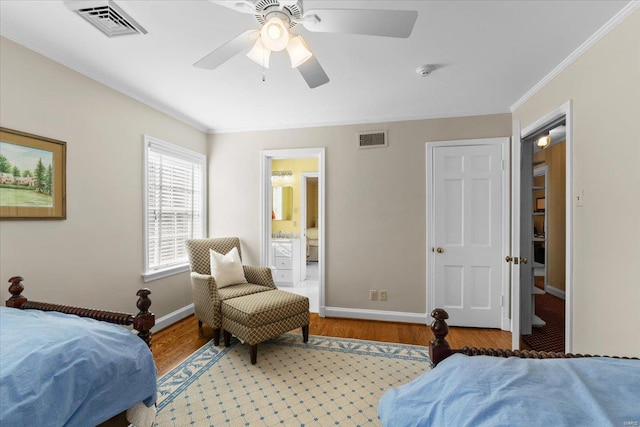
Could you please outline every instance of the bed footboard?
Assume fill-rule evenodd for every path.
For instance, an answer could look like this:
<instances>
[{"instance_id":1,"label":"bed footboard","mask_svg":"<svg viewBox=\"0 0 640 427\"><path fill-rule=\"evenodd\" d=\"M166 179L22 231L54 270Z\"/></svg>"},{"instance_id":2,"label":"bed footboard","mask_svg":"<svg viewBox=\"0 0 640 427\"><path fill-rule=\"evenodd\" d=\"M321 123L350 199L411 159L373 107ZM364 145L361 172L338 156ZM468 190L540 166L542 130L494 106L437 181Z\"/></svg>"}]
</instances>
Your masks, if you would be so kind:
<instances>
[{"instance_id":1,"label":"bed footboard","mask_svg":"<svg viewBox=\"0 0 640 427\"><path fill-rule=\"evenodd\" d=\"M638 359L633 357L602 356L586 354L579 354L523 350L497 349L487 348L465 347L458 349L451 349L446 339L448 332L448 326L446 321L449 317L447 312L443 309L437 308L432 311L431 316L434 320L431 326L434 337L430 342L429 351L433 367L451 355L456 353L460 353L469 356L483 355L501 357L513 357L537 359L575 358L592 357L611 357L625 359Z\"/></svg>"},{"instance_id":2,"label":"bed footboard","mask_svg":"<svg viewBox=\"0 0 640 427\"><path fill-rule=\"evenodd\" d=\"M136 294L138 298L136 305L139 310L138 314L134 316L133 314L101 310L33 301L30 301L21 294L24 289L22 282L24 279L18 275L9 279L10 285L9 290L12 296L6 301L6 306L21 309L35 309L45 311L53 311L85 317L120 325L133 325L133 328L138 331L138 335L151 349L151 329L155 324L155 315L148 311L151 305L151 301L148 297L152 292L147 288L139 289Z\"/></svg>"}]
</instances>

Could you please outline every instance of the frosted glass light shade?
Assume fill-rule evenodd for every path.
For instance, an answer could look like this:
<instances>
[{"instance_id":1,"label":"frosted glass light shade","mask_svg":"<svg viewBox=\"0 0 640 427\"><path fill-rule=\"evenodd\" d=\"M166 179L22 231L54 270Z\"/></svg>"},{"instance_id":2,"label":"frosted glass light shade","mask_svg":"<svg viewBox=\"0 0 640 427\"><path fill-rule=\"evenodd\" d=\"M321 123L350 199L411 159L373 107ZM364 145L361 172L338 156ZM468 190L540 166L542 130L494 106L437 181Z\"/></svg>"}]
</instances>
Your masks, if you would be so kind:
<instances>
[{"instance_id":1,"label":"frosted glass light shade","mask_svg":"<svg viewBox=\"0 0 640 427\"><path fill-rule=\"evenodd\" d=\"M536 143L539 148L543 149L550 145L551 141L551 136L549 135L545 136L544 136L538 139Z\"/></svg>"},{"instance_id":2,"label":"frosted glass light shade","mask_svg":"<svg viewBox=\"0 0 640 427\"><path fill-rule=\"evenodd\" d=\"M281 19L277 17L272 17L264 24L261 30L261 38L264 45L272 51L281 51L287 47L289 40L289 32L287 27Z\"/></svg>"},{"instance_id":3,"label":"frosted glass light shade","mask_svg":"<svg viewBox=\"0 0 640 427\"><path fill-rule=\"evenodd\" d=\"M258 38L255 43L251 50L246 55L252 60L263 67L268 69L269 65L270 55L271 51L265 47L261 39L262 38Z\"/></svg>"},{"instance_id":4,"label":"frosted glass light shade","mask_svg":"<svg viewBox=\"0 0 640 427\"><path fill-rule=\"evenodd\" d=\"M299 36L291 37L287 46L287 50L291 61L292 68L296 68L305 62L313 56L311 52L310 52L301 36L297 35Z\"/></svg>"}]
</instances>

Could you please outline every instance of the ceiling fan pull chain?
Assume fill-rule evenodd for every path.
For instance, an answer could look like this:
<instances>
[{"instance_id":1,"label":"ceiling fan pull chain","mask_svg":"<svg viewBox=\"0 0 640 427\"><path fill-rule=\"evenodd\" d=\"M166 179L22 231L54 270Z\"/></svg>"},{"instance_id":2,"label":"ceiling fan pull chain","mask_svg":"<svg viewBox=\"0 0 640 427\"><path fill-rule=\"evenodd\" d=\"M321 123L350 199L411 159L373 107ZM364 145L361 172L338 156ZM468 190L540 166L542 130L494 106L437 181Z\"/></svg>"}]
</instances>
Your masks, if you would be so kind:
<instances>
[{"instance_id":1,"label":"ceiling fan pull chain","mask_svg":"<svg viewBox=\"0 0 640 427\"><path fill-rule=\"evenodd\" d=\"M265 65L266 57L266 50L263 50L263 54L262 69L262 81L265 82L266 82L266 69Z\"/></svg>"}]
</instances>

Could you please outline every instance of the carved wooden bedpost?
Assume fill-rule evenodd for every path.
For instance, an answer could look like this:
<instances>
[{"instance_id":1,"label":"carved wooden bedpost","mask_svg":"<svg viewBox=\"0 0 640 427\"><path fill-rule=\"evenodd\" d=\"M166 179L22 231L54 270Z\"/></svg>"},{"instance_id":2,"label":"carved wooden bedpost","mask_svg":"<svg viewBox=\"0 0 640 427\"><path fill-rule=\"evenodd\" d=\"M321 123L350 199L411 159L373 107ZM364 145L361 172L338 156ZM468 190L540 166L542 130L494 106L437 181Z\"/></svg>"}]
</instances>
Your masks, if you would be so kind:
<instances>
[{"instance_id":1,"label":"carved wooden bedpost","mask_svg":"<svg viewBox=\"0 0 640 427\"><path fill-rule=\"evenodd\" d=\"M431 327L434 337L430 342L429 351L431 360L434 367L441 361L453 353L446 339L446 335L448 334L448 326L445 320L449 317L445 309L437 308L432 311L431 316L434 320L432 323Z\"/></svg>"},{"instance_id":2,"label":"carved wooden bedpost","mask_svg":"<svg viewBox=\"0 0 640 427\"><path fill-rule=\"evenodd\" d=\"M133 328L138 331L138 336L151 348L151 329L155 324L155 315L149 311L151 304L151 300L147 297L152 293L148 288L144 288L137 291L136 295L139 297L136 304L139 310L138 314L134 317L133 314L71 306L40 302L34 301L30 301L20 293L25 289L22 284L23 278L18 275L9 279L10 284L9 291L12 295L6 302L6 306L18 309L34 309L44 311L52 311L84 317L115 324L122 325L133 325Z\"/></svg>"},{"instance_id":3,"label":"carved wooden bedpost","mask_svg":"<svg viewBox=\"0 0 640 427\"><path fill-rule=\"evenodd\" d=\"M14 276L9 279L10 287L8 289L12 296L6 301L6 307L20 308L28 299L21 294L24 289L24 287L21 282L24 280L23 277L18 276Z\"/></svg>"},{"instance_id":4,"label":"carved wooden bedpost","mask_svg":"<svg viewBox=\"0 0 640 427\"><path fill-rule=\"evenodd\" d=\"M138 336L145 341L145 342L151 349L151 341L150 330L155 324L155 315L149 312L148 310L151 305L151 301L148 297L152 292L147 288L143 288L138 291L136 295L139 296L136 304L138 309L140 310L133 320L133 326L138 332Z\"/></svg>"}]
</instances>

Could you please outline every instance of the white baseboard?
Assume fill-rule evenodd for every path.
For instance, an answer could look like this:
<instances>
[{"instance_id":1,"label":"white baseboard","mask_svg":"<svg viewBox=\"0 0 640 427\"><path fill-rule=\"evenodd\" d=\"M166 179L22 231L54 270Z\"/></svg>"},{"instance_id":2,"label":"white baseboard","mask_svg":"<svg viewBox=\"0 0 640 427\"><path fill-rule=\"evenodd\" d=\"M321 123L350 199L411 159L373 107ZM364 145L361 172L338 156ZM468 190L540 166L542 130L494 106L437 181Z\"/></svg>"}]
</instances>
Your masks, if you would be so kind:
<instances>
[{"instance_id":1,"label":"white baseboard","mask_svg":"<svg viewBox=\"0 0 640 427\"><path fill-rule=\"evenodd\" d=\"M566 299L566 296L565 291L559 289L549 285L546 285L544 290L548 293L564 300Z\"/></svg>"},{"instance_id":2,"label":"white baseboard","mask_svg":"<svg viewBox=\"0 0 640 427\"><path fill-rule=\"evenodd\" d=\"M151 330L152 333L155 333L169 326L190 315L194 313L194 303L177 310L162 317L157 320L155 326Z\"/></svg>"},{"instance_id":3,"label":"white baseboard","mask_svg":"<svg viewBox=\"0 0 640 427\"><path fill-rule=\"evenodd\" d=\"M411 313L387 311L346 308L332 307L324 307L323 314L327 317L336 317L357 319L412 323L427 324L427 317L426 313Z\"/></svg>"},{"instance_id":4,"label":"white baseboard","mask_svg":"<svg viewBox=\"0 0 640 427\"><path fill-rule=\"evenodd\" d=\"M426 313L412 313L372 310L356 309L348 309L336 307L322 307L324 316L320 317L336 317L357 319L386 321L411 323L428 324L426 320ZM155 326L151 329L153 334L194 313L194 305L191 304L157 319Z\"/></svg>"}]
</instances>

